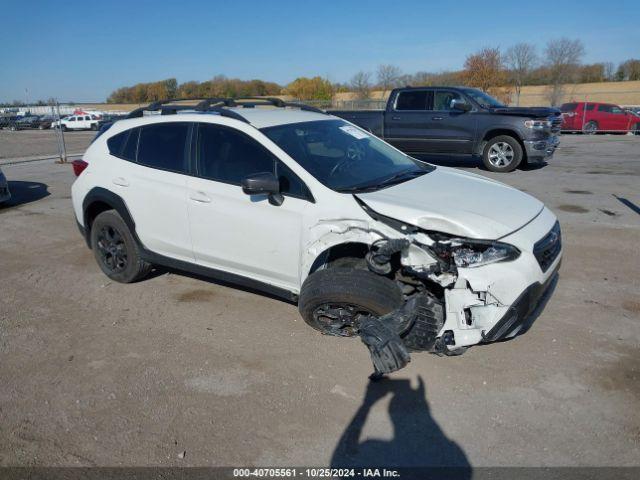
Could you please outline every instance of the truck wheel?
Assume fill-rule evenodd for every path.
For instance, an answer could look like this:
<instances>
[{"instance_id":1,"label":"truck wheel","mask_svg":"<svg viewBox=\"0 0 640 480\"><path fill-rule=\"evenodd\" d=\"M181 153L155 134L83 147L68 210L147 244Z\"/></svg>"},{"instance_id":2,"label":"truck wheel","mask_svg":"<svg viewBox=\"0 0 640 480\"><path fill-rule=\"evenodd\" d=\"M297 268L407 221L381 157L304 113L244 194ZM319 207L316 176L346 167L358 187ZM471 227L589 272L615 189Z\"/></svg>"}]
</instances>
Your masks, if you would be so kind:
<instances>
[{"instance_id":1,"label":"truck wheel","mask_svg":"<svg viewBox=\"0 0 640 480\"><path fill-rule=\"evenodd\" d=\"M324 334L339 336L357 336L360 318L371 315L380 316L397 309L403 302L402 292L394 281L366 270L337 267L317 271L308 276L301 288L298 305L301 316L310 326Z\"/></svg>"},{"instance_id":2,"label":"truck wheel","mask_svg":"<svg viewBox=\"0 0 640 480\"><path fill-rule=\"evenodd\" d=\"M62 125L61 128L63 132L66 132L68 130L66 126L67 125Z\"/></svg>"},{"instance_id":3,"label":"truck wheel","mask_svg":"<svg viewBox=\"0 0 640 480\"><path fill-rule=\"evenodd\" d=\"M483 151L483 162L485 167L489 170L495 172L509 172L514 170L521 163L523 156L522 148L516 139L507 135L502 135L493 138L488 141Z\"/></svg>"},{"instance_id":4,"label":"truck wheel","mask_svg":"<svg viewBox=\"0 0 640 480\"><path fill-rule=\"evenodd\" d=\"M97 128L97 124L92 124L91 126L91 130L94 131L95 131L99 128Z\"/></svg>"},{"instance_id":5,"label":"truck wheel","mask_svg":"<svg viewBox=\"0 0 640 480\"><path fill-rule=\"evenodd\" d=\"M131 283L144 278L150 272L152 265L141 259L138 246L122 217L114 209L100 213L91 224L91 246L98 264L102 270L110 279L122 283Z\"/></svg>"},{"instance_id":6,"label":"truck wheel","mask_svg":"<svg viewBox=\"0 0 640 480\"><path fill-rule=\"evenodd\" d=\"M640 123L636 123L638 124L633 125L631 129L631 132L635 135L640 135Z\"/></svg>"},{"instance_id":7,"label":"truck wheel","mask_svg":"<svg viewBox=\"0 0 640 480\"><path fill-rule=\"evenodd\" d=\"M595 134L598 130L598 126L597 122L593 121L588 121L583 127L583 133L589 135Z\"/></svg>"}]
</instances>

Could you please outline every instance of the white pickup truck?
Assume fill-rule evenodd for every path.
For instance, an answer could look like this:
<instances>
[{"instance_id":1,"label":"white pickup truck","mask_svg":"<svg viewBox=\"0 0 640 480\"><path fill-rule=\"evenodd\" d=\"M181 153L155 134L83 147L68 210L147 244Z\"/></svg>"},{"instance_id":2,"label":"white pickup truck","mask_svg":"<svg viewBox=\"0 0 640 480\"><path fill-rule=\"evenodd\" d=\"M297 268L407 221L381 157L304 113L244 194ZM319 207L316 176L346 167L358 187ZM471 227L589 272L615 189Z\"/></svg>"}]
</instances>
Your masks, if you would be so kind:
<instances>
[{"instance_id":1,"label":"white pickup truck","mask_svg":"<svg viewBox=\"0 0 640 480\"><path fill-rule=\"evenodd\" d=\"M70 130L98 130L99 126L99 119L96 115L88 114L83 114L81 115L73 115L54 122L51 124L51 128L62 128L63 131Z\"/></svg>"}]
</instances>

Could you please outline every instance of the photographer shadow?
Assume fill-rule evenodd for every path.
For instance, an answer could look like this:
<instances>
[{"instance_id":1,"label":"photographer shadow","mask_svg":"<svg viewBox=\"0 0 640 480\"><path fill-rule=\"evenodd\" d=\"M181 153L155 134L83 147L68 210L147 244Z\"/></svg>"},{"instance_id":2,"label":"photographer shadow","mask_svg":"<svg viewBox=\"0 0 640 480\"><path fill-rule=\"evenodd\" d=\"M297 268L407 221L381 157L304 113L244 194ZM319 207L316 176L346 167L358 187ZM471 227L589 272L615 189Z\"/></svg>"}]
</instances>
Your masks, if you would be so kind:
<instances>
[{"instance_id":1,"label":"photographer shadow","mask_svg":"<svg viewBox=\"0 0 640 480\"><path fill-rule=\"evenodd\" d=\"M331 464L331 468L364 467L370 468L393 467L435 467L449 478L464 479L471 479L471 467L465 454L458 444L447 437L430 414L424 381L418 376L419 386L414 390L409 379L392 379L386 378L381 381L369 383L363 402L342 435L333 454ZM373 439L359 440L371 408L388 395L392 395L388 409L389 416L393 426L393 436L392 440Z\"/></svg>"}]
</instances>

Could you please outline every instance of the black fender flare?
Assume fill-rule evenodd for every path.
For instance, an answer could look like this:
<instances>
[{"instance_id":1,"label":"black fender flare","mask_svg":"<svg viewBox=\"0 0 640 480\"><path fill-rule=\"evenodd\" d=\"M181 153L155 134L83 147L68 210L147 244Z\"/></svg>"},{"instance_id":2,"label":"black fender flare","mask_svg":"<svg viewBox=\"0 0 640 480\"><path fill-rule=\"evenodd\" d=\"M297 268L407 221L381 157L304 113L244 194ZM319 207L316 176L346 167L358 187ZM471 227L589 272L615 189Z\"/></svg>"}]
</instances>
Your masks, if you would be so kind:
<instances>
[{"instance_id":1,"label":"black fender flare","mask_svg":"<svg viewBox=\"0 0 640 480\"><path fill-rule=\"evenodd\" d=\"M523 148L523 159L526 159L526 150L524 147L524 142L525 136L517 129L511 125L494 125L487 128L478 134L477 139L478 137L477 143L474 149L474 153L481 156L487 141L485 138L490 132L495 132L495 135L491 135L491 137L499 135L508 135L513 137Z\"/></svg>"},{"instance_id":2,"label":"black fender flare","mask_svg":"<svg viewBox=\"0 0 640 480\"><path fill-rule=\"evenodd\" d=\"M137 236L135 223L125 202L119 195L111 191L101 187L94 187L88 192L83 201L83 218L85 239L90 249L91 247L91 228L90 207L98 202L109 206L120 214L138 245L143 246L138 236Z\"/></svg>"}]
</instances>

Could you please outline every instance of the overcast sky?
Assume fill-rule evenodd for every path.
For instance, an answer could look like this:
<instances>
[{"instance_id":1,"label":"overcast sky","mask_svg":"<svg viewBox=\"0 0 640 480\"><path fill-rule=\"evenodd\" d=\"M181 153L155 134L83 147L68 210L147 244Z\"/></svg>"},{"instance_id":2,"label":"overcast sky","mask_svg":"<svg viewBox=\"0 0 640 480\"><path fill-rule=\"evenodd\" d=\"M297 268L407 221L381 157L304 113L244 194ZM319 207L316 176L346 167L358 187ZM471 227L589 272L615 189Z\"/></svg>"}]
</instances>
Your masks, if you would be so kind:
<instances>
[{"instance_id":1,"label":"overcast sky","mask_svg":"<svg viewBox=\"0 0 640 480\"><path fill-rule=\"evenodd\" d=\"M466 1L444 2L410 1L309 1L301 0L243 1L154 0L62 1L1 0L2 26L0 33L0 101L45 99L55 97L62 101L102 101L117 87L174 77L180 82L209 79L218 74L245 79L258 78L285 84L300 76L320 75L344 83L358 70L373 71L381 63L396 64L406 73L460 69L467 55L485 46L505 48L521 41L535 43L541 52L547 39L564 36L582 39L586 48L585 62L611 61L616 63L632 57L640 57L640 1L498 1Z\"/></svg>"}]
</instances>

